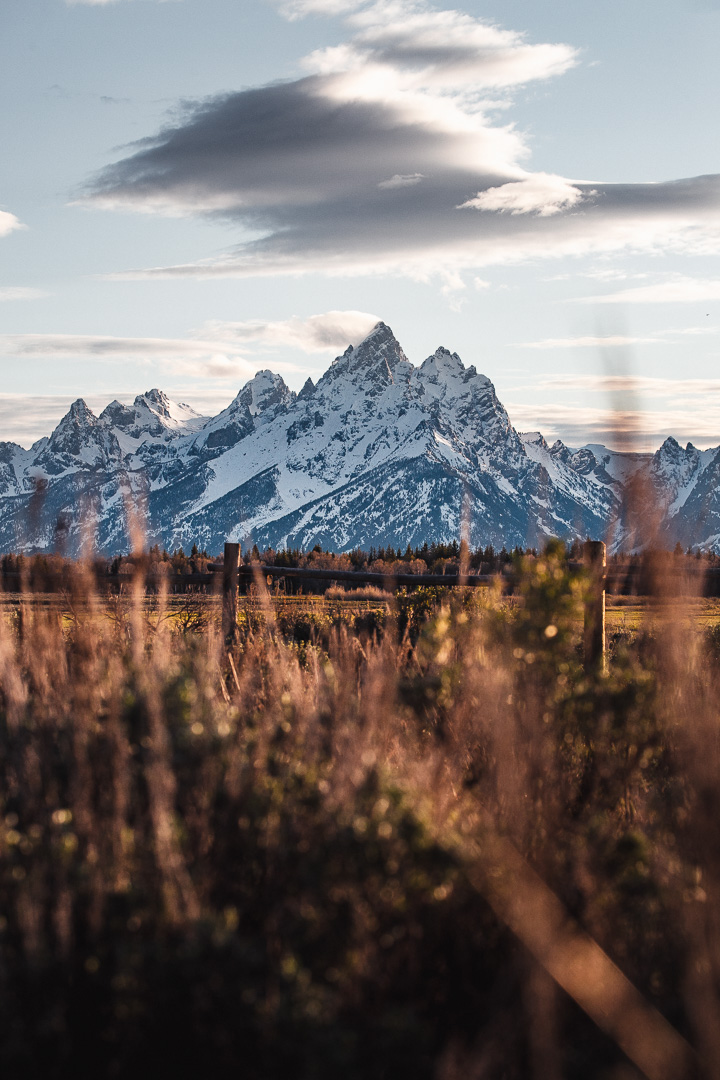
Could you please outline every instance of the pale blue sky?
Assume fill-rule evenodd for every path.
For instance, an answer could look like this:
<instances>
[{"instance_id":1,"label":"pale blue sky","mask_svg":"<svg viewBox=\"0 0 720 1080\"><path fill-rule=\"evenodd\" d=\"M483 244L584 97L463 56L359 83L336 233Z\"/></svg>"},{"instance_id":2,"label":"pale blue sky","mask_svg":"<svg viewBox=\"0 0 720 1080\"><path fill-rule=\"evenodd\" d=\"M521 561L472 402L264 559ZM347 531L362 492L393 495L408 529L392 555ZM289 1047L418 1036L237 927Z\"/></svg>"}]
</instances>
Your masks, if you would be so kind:
<instances>
[{"instance_id":1,"label":"pale blue sky","mask_svg":"<svg viewBox=\"0 0 720 1080\"><path fill-rule=\"evenodd\" d=\"M258 367L278 369L295 389L325 368L347 335L357 338L375 315L389 323L416 364L442 343L492 378L516 425L567 440L621 442L624 426L653 446L667 433L703 446L720 444L720 131L719 1L601 0L597 3L467 0L455 7L412 0L294 0L117 0L107 3L0 0L3 57L0 79L0 437L27 443L49 431L75 397L82 396L96 409L157 385L202 411L218 411Z\"/></svg>"}]
</instances>

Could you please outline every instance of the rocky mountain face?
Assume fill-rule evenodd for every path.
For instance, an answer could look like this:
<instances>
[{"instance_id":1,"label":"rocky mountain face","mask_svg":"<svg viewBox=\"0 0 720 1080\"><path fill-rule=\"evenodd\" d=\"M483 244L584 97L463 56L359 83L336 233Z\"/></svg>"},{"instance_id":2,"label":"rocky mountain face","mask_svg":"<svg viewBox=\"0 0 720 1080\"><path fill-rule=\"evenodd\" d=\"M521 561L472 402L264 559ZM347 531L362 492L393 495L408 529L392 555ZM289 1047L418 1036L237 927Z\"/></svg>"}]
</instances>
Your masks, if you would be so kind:
<instances>
[{"instance_id":1,"label":"rocky mountain face","mask_svg":"<svg viewBox=\"0 0 720 1080\"><path fill-rule=\"evenodd\" d=\"M578 450L515 430L489 379L441 347L417 368L409 362L388 326L380 322L360 345L348 348L314 385L310 379L297 395L272 371L260 371L218 416L207 419L155 389L137 397L132 407L113 401L97 418L79 399L53 432L29 449L0 442L0 550L62 550L71 555L91 548L110 555L156 541L169 549L196 544L218 553L226 539L275 547L311 547L318 543L333 550L458 538L464 530L472 545L536 546L549 536L608 538L614 547L628 549L650 542L720 549L720 449L700 451L669 438L654 455L623 454L592 444Z\"/></svg>"}]
</instances>

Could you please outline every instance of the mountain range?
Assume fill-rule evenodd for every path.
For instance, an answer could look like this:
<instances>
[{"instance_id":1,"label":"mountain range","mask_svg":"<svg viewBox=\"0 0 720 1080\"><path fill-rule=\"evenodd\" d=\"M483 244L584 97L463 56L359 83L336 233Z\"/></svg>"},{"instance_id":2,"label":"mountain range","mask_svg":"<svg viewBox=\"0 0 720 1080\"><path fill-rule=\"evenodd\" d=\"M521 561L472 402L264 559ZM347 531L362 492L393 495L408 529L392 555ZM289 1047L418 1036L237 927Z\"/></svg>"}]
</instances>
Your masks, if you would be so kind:
<instances>
[{"instance_id":1,"label":"mountain range","mask_svg":"<svg viewBox=\"0 0 720 1080\"><path fill-rule=\"evenodd\" d=\"M10 442L0 442L0 550L121 553L156 542L170 549L194 544L216 554L227 539L277 548L321 546L336 551L457 539L464 532L472 546L538 546L546 538L607 538L612 549L635 550L649 543L720 550L720 448L702 451L669 437L654 454L621 453L596 444L572 448L514 428L489 379L441 346L419 366L411 365L389 327L381 321L362 342L336 358L315 385L309 378L298 394L288 388L282 378L266 369L255 375L217 417L203 417L155 389L137 397L131 407L114 400L96 417L80 398L51 434L27 449Z\"/></svg>"}]
</instances>

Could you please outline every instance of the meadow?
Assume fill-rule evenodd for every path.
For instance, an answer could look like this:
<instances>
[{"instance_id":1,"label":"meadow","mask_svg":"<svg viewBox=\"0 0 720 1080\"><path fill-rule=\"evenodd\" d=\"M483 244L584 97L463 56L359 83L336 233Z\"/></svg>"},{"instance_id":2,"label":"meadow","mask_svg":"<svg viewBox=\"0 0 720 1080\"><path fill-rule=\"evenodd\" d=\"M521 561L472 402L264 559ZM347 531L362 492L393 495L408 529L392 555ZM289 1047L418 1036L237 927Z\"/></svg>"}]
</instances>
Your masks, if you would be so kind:
<instances>
[{"instance_id":1,"label":"meadow","mask_svg":"<svg viewBox=\"0 0 720 1080\"><path fill-rule=\"evenodd\" d=\"M498 590L418 590L398 597L332 592L318 599L273 596L261 589L240 604L237 637L230 647L221 639L217 600L145 594L141 572L126 596L100 596L91 567L79 563L61 605L23 593L0 612L0 1068L10 1077L183 1076L371 1080L406 1076L442 1080L618 1080L720 1076L719 635L714 601L680 602L658 590L650 603L624 598L608 612L608 662L588 671L582 664L583 576L569 572L563 550L552 546L543 556L518 559L519 584L511 601Z\"/></svg>"}]
</instances>

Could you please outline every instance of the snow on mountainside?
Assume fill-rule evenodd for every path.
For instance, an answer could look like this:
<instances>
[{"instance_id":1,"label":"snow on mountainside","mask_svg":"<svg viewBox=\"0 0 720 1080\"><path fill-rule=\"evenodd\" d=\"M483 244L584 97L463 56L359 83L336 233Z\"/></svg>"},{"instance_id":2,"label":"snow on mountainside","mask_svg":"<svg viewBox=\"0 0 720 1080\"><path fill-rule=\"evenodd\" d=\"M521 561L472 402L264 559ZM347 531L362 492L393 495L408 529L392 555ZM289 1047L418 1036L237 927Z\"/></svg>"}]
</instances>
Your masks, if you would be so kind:
<instances>
[{"instance_id":1,"label":"snow on mountainside","mask_svg":"<svg viewBox=\"0 0 720 1080\"><path fill-rule=\"evenodd\" d=\"M154 389L136 397L133 406L126 406L115 400L104 409L98 420L99 424L113 433L121 444L126 453L133 452L143 443L160 441L167 442L181 434L187 434L203 427L209 418L200 416L187 404L171 402L161 390Z\"/></svg>"},{"instance_id":2,"label":"snow on mountainside","mask_svg":"<svg viewBox=\"0 0 720 1080\"><path fill-rule=\"evenodd\" d=\"M547 537L615 536L615 543L637 543L638 506L655 510L656 536L689 544L720 544L720 452L683 449L670 438L655 455L621 454L593 444L574 450L557 441L550 447L540 433L517 434L489 379L441 346L419 366L411 365L389 327L380 322L357 348L349 347L314 385L310 379L297 395L272 371L259 371L216 418L204 418L155 389L137 397L131 407L114 401L96 418L82 400L75 402L52 434L28 450L0 442L0 549L49 550L59 541L72 553L90 543L108 554L129 549L134 521L143 521L146 541L173 547L195 543L217 552L226 538L278 547L323 545L337 550L391 543L397 546L458 537L464 521L472 544L536 545Z\"/></svg>"},{"instance_id":3,"label":"snow on mountainside","mask_svg":"<svg viewBox=\"0 0 720 1080\"><path fill-rule=\"evenodd\" d=\"M628 451L624 452L613 451L601 444L588 443L582 449L590 452L598 463L602 465L612 478L624 484L641 469L649 465L653 454Z\"/></svg>"}]
</instances>

